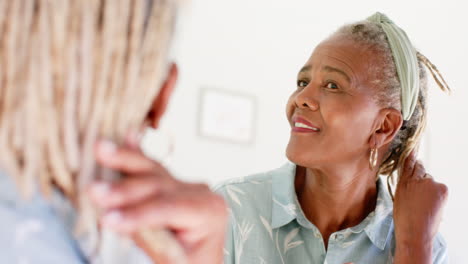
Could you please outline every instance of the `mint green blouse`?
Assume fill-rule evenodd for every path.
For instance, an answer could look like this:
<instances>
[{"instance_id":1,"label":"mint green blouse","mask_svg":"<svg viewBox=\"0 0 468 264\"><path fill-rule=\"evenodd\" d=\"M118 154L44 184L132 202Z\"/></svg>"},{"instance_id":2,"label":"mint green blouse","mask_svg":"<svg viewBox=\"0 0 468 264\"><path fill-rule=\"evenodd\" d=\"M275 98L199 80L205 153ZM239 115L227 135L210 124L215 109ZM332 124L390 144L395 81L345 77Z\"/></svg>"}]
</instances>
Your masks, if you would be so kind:
<instances>
[{"instance_id":1,"label":"mint green blouse","mask_svg":"<svg viewBox=\"0 0 468 264\"><path fill-rule=\"evenodd\" d=\"M296 165L289 163L280 168L269 172L232 180L218 186L215 191L223 195L230 208L230 223L224 252L225 256L225 264L249 264L258 263L299 264L310 263L343 264L349 262L356 264L376 264L393 263L395 244L393 220L393 206L391 198L381 179L378 180L378 196L375 210L368 215L361 223L356 226L333 233L330 237L328 244L328 250L325 250L323 239L317 227L306 218L299 204L294 187L294 181ZM433 263L448 263L447 248L444 239L438 234L433 244Z\"/></svg>"}]
</instances>

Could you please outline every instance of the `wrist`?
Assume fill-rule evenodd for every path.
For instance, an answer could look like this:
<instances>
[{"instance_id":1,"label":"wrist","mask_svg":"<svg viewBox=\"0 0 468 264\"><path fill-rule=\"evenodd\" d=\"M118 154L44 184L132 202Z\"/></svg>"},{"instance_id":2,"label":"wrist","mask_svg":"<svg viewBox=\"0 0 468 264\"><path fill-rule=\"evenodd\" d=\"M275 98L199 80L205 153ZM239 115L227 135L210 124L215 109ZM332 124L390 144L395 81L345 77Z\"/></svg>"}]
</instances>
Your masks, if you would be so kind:
<instances>
[{"instance_id":1,"label":"wrist","mask_svg":"<svg viewBox=\"0 0 468 264\"><path fill-rule=\"evenodd\" d=\"M408 240L397 240L396 243L395 256L395 260L394 264L404 264L408 263L417 264L427 264L432 263L432 240L407 239Z\"/></svg>"}]
</instances>

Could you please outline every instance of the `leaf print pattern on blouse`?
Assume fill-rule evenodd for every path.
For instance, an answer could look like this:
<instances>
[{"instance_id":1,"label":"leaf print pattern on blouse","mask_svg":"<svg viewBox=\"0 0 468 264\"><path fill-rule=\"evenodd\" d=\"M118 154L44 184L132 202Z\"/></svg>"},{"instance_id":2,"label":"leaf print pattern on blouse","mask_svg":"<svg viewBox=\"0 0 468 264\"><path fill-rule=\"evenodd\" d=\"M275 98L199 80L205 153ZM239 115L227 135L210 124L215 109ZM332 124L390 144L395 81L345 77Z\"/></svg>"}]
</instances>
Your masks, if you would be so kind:
<instances>
[{"instance_id":1,"label":"leaf print pattern on blouse","mask_svg":"<svg viewBox=\"0 0 468 264\"><path fill-rule=\"evenodd\" d=\"M286 263L284 259L289 250L294 248L304 243L304 241L302 240L293 241L299 232L299 228L295 228L289 232L284 238L283 245L283 250L280 249L279 237L279 233L280 229L276 229L276 239L275 237L276 243L276 247L282 263L284 264Z\"/></svg>"},{"instance_id":2,"label":"leaf print pattern on blouse","mask_svg":"<svg viewBox=\"0 0 468 264\"><path fill-rule=\"evenodd\" d=\"M279 239L278 234L279 236L279 230L281 229L276 229L276 247L281 260L282 264L286 264L285 263L282 252L281 251L279 245Z\"/></svg>"},{"instance_id":3,"label":"leaf print pattern on blouse","mask_svg":"<svg viewBox=\"0 0 468 264\"><path fill-rule=\"evenodd\" d=\"M233 201L241 207L242 207L242 203L241 203L237 194L240 194L245 195L245 192L235 186L231 185L227 185L229 186L226 186L226 191L232 201Z\"/></svg>"},{"instance_id":4,"label":"leaf print pattern on blouse","mask_svg":"<svg viewBox=\"0 0 468 264\"><path fill-rule=\"evenodd\" d=\"M267 262L261 257L259 257L260 263L261 264L267 264Z\"/></svg>"},{"instance_id":5,"label":"leaf print pattern on blouse","mask_svg":"<svg viewBox=\"0 0 468 264\"><path fill-rule=\"evenodd\" d=\"M291 216L297 216L297 208L295 204L291 203L290 203L286 205L281 203L275 199L273 199L274 202L279 205L283 208L285 212Z\"/></svg>"},{"instance_id":6,"label":"leaf print pattern on blouse","mask_svg":"<svg viewBox=\"0 0 468 264\"><path fill-rule=\"evenodd\" d=\"M333 246L324 251L323 238L316 226L309 222L301 212L301 207L294 193L294 180L295 166L288 169L284 168L265 174L259 174L236 180L231 184L224 183L218 190L226 200L229 205L230 227L231 232L226 243L225 264L291 264L314 263L344 264L352 261L356 264L368 263L377 264L391 264L394 250L392 232L392 205L391 198L386 190L386 186L380 178L378 182L378 197L375 211L371 213L359 224L346 230L339 230ZM446 246L440 242L436 242L433 252L443 252L435 255L439 257L446 252ZM447 260L434 262L434 264L446 264ZM380 247L384 249L375 250Z\"/></svg>"},{"instance_id":7,"label":"leaf print pattern on blouse","mask_svg":"<svg viewBox=\"0 0 468 264\"><path fill-rule=\"evenodd\" d=\"M235 241L235 246L236 250L235 254L236 259L236 263L241 263L240 261L245 243L247 241L254 226L254 225L244 220L243 219L242 223L237 225L238 231L238 235Z\"/></svg>"},{"instance_id":8,"label":"leaf print pattern on blouse","mask_svg":"<svg viewBox=\"0 0 468 264\"><path fill-rule=\"evenodd\" d=\"M351 246L356 242L354 241L348 241L350 242L345 242L341 243L341 247L343 248L347 248Z\"/></svg>"},{"instance_id":9,"label":"leaf print pattern on blouse","mask_svg":"<svg viewBox=\"0 0 468 264\"><path fill-rule=\"evenodd\" d=\"M272 229L268 221L261 216L260 215L260 219L262 223L267 231L271 239L272 241L273 239Z\"/></svg>"},{"instance_id":10,"label":"leaf print pattern on blouse","mask_svg":"<svg viewBox=\"0 0 468 264\"><path fill-rule=\"evenodd\" d=\"M304 243L304 241L300 240L296 241L292 241L297 235L299 232L299 228L295 228L287 234L284 240L283 247L283 253L286 254L289 250L298 246Z\"/></svg>"},{"instance_id":11,"label":"leaf print pattern on blouse","mask_svg":"<svg viewBox=\"0 0 468 264\"><path fill-rule=\"evenodd\" d=\"M252 180L248 182L253 184L257 185L262 183L261 182Z\"/></svg>"}]
</instances>

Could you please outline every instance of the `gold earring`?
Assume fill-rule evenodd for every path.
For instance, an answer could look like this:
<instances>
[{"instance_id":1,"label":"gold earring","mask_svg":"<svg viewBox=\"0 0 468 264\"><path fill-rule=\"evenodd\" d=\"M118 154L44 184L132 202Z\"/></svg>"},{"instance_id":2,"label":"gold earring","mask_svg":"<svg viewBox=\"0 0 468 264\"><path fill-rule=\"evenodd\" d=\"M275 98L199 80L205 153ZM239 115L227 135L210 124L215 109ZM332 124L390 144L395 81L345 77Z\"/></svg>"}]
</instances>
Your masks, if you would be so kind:
<instances>
[{"instance_id":1,"label":"gold earring","mask_svg":"<svg viewBox=\"0 0 468 264\"><path fill-rule=\"evenodd\" d=\"M370 152L370 156L369 160L370 168L373 169L375 168L377 164L378 154L377 148L372 148Z\"/></svg>"}]
</instances>

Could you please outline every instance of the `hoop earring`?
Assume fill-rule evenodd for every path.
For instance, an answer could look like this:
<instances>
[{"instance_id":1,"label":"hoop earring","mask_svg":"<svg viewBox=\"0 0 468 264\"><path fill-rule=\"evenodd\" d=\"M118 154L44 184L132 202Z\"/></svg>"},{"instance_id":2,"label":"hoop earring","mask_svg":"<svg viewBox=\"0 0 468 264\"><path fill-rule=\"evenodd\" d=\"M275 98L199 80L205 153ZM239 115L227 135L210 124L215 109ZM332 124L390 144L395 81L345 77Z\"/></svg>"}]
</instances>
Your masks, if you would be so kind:
<instances>
[{"instance_id":1,"label":"hoop earring","mask_svg":"<svg viewBox=\"0 0 468 264\"><path fill-rule=\"evenodd\" d=\"M372 148L370 152L370 156L369 161L370 169L373 170L376 166L377 165L378 153L377 148Z\"/></svg>"}]
</instances>

